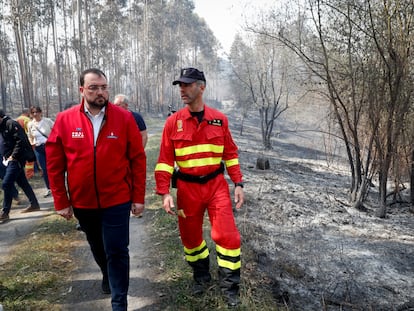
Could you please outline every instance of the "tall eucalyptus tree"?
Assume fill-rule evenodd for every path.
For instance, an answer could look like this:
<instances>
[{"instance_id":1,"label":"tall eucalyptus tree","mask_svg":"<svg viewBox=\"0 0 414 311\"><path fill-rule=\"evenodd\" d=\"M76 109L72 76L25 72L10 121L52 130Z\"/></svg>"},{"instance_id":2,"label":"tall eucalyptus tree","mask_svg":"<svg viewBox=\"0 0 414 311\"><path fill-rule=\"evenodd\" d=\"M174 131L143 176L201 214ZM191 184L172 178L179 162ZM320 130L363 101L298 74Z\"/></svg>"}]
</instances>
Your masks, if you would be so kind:
<instances>
[{"instance_id":1,"label":"tall eucalyptus tree","mask_svg":"<svg viewBox=\"0 0 414 311\"><path fill-rule=\"evenodd\" d=\"M23 5L21 0L11 0L11 16L10 16L13 27L14 34L17 54L19 63L20 74L23 97L24 106L28 107L32 106L33 100L33 96L29 72L30 72L29 67L27 56L27 52L24 34L24 25L28 23L27 17L28 13Z\"/></svg>"}]
</instances>

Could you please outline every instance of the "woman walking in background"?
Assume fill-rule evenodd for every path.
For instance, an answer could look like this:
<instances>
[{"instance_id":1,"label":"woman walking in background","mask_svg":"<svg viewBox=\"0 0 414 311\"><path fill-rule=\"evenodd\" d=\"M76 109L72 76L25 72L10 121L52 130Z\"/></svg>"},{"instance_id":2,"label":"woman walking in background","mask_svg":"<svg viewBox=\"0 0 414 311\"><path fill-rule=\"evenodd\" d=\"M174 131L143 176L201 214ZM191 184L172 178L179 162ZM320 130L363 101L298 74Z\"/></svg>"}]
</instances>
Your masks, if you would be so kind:
<instances>
[{"instance_id":1,"label":"woman walking in background","mask_svg":"<svg viewBox=\"0 0 414 311\"><path fill-rule=\"evenodd\" d=\"M35 152L37 160L42 170L42 174L47 190L43 197L50 197L51 193L49 185L49 181L47 172L46 161L45 144L48 137L50 133L54 123L51 119L43 117L41 108L38 106L31 108L31 112L33 117L28 126L29 130L28 134L30 143L35 147Z\"/></svg>"}]
</instances>

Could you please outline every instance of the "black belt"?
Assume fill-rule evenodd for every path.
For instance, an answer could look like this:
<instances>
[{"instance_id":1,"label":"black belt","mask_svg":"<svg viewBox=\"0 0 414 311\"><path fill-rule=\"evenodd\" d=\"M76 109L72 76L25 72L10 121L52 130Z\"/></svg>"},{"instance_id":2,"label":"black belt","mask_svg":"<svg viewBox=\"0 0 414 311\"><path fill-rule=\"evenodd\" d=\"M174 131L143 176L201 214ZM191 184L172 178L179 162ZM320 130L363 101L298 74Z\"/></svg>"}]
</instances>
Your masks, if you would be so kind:
<instances>
[{"instance_id":1,"label":"black belt","mask_svg":"<svg viewBox=\"0 0 414 311\"><path fill-rule=\"evenodd\" d=\"M207 183L210 180L223 173L224 171L224 164L222 161L219 168L215 171L209 174L199 176L183 173L178 169L174 170L174 172L172 177L173 183L172 181L173 188L177 188L173 186L177 185L175 183L175 179L180 179L184 181L196 183L203 184Z\"/></svg>"}]
</instances>

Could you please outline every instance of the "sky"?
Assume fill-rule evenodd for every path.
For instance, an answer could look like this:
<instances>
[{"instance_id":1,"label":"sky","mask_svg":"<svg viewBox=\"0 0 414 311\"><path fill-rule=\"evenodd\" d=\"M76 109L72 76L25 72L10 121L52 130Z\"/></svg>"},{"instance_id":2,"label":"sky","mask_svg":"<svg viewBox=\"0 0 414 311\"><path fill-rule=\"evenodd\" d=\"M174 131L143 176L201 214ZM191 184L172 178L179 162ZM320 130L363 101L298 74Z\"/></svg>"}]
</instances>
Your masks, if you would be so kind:
<instances>
[{"instance_id":1,"label":"sky","mask_svg":"<svg viewBox=\"0 0 414 311\"><path fill-rule=\"evenodd\" d=\"M207 23L223 47L224 53L229 54L231 45L232 45L234 37L238 31L242 31L242 27L245 23L245 17L250 14L256 9L262 9L271 6L271 4L277 2L277 0L216 0L194 0L195 7L195 11L200 17L204 18Z\"/></svg>"}]
</instances>

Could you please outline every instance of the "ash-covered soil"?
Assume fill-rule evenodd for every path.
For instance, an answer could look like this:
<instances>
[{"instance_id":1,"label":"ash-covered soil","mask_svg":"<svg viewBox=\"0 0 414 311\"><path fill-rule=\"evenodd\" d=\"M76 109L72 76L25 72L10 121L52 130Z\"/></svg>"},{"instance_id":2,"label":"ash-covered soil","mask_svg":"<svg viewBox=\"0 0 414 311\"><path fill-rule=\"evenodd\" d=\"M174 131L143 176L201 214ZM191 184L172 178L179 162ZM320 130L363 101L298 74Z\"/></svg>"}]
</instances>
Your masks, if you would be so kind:
<instances>
[{"instance_id":1,"label":"ash-covered soil","mask_svg":"<svg viewBox=\"0 0 414 311\"><path fill-rule=\"evenodd\" d=\"M288 111L276 124L272 151L264 151L262 147L259 120L253 111L243 128L243 135L239 136L241 122L235 113L231 112L232 133L240 149L240 159L246 182L245 190L247 201L242 210L237 213L237 222L243 238L243 247L254 250L255 262L247 262L242 273L244 277L257 278L257 284L271 290L278 301L292 310L414 310L414 214L410 204L394 204L389 207L387 218L382 219L375 217L377 187L372 187L366 211L362 212L350 207L348 199L349 176L345 158L341 157L341 143L333 140L321 132L326 131L325 124L326 109L322 106L299 105ZM258 156L269 160L270 170L255 169ZM409 188L402 196L408 201Z\"/></svg>"}]
</instances>

